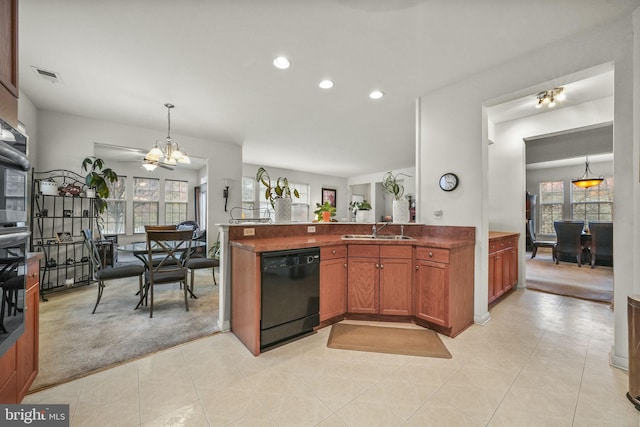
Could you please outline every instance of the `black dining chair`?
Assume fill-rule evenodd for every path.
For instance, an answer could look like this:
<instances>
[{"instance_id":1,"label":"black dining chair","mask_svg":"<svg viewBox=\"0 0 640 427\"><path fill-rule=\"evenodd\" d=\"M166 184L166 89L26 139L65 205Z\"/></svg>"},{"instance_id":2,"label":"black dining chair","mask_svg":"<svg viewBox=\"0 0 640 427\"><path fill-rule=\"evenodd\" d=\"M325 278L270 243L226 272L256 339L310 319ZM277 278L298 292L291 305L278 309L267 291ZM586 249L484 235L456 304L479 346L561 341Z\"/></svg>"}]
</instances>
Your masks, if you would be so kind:
<instances>
[{"instance_id":1,"label":"black dining chair","mask_svg":"<svg viewBox=\"0 0 640 427\"><path fill-rule=\"evenodd\" d=\"M582 253L583 247L581 241L581 235L585 224L581 222L557 221L554 224L554 228L556 232L557 241L553 251L556 264L558 264L561 256L564 255L576 258L579 268L582 264Z\"/></svg>"},{"instance_id":2,"label":"black dining chair","mask_svg":"<svg viewBox=\"0 0 640 427\"><path fill-rule=\"evenodd\" d=\"M589 222L589 228L591 236L591 268L595 268L596 257L614 260L613 259L613 223L609 222L607 223Z\"/></svg>"},{"instance_id":3,"label":"black dining chair","mask_svg":"<svg viewBox=\"0 0 640 427\"><path fill-rule=\"evenodd\" d=\"M143 301L147 303L150 296L150 317L153 317L154 301L154 288L158 285L174 283L180 283L184 291L185 310L189 312L188 301L188 294L194 297L187 285L187 273L188 269L185 265L189 261L191 252L192 230L156 230L146 232L148 257L149 262L148 269L145 273L145 287L144 292L136 308L140 307Z\"/></svg>"},{"instance_id":4,"label":"black dining chair","mask_svg":"<svg viewBox=\"0 0 640 427\"><path fill-rule=\"evenodd\" d=\"M529 220L528 222L528 226L532 249L531 260L535 257L537 253L537 249L540 247L552 248L553 249L556 244L556 242L552 240L541 240L537 238L534 229L534 225L533 221ZM552 251L552 257L555 262L555 251Z\"/></svg>"},{"instance_id":5,"label":"black dining chair","mask_svg":"<svg viewBox=\"0 0 640 427\"><path fill-rule=\"evenodd\" d=\"M104 267L96 244L92 237L92 231L89 229L83 229L82 233L84 237L84 241L89 253L89 258L94 270L94 276L98 282L98 295L92 314L95 314L97 308L100 302L105 286L105 281L133 277L139 277L139 294L142 295L143 287L143 275L145 271L145 267L141 265L127 265L111 267Z\"/></svg>"}]
</instances>

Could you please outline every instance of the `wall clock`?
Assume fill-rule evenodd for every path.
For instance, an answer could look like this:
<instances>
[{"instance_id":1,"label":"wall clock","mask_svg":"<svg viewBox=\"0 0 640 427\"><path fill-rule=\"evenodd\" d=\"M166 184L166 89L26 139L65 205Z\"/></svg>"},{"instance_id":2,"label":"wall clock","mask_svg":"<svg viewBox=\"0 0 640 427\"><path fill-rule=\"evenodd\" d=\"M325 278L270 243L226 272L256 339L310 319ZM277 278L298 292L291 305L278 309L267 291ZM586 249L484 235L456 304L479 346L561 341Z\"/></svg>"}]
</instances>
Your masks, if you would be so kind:
<instances>
[{"instance_id":1,"label":"wall clock","mask_svg":"<svg viewBox=\"0 0 640 427\"><path fill-rule=\"evenodd\" d=\"M452 191L457 187L459 183L459 179L457 175L453 173L446 173L441 176L439 182L440 188L445 191Z\"/></svg>"}]
</instances>

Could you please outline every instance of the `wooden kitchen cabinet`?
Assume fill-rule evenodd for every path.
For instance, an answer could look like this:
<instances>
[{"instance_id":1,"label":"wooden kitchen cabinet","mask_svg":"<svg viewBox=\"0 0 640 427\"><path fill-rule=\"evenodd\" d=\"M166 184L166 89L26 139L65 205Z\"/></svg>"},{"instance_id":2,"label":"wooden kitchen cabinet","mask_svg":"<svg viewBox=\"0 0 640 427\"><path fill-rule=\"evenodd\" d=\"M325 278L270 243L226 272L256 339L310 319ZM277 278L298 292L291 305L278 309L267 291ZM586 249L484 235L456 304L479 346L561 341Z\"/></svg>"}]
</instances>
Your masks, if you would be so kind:
<instances>
[{"instance_id":1,"label":"wooden kitchen cabinet","mask_svg":"<svg viewBox=\"0 0 640 427\"><path fill-rule=\"evenodd\" d=\"M519 233L506 233L490 232L489 249L489 267L488 290L488 302L492 303L514 287L518 281L518 245Z\"/></svg>"},{"instance_id":2,"label":"wooden kitchen cabinet","mask_svg":"<svg viewBox=\"0 0 640 427\"><path fill-rule=\"evenodd\" d=\"M408 315L412 314L412 278L411 274L412 260L412 248L408 246L376 245L348 245L348 312L356 314Z\"/></svg>"},{"instance_id":3,"label":"wooden kitchen cabinet","mask_svg":"<svg viewBox=\"0 0 640 427\"><path fill-rule=\"evenodd\" d=\"M415 307L414 311L417 322L425 321L426 325L444 334L452 337L457 335L473 323L473 298L474 292L473 285L474 265L468 260L473 260L473 247L467 246L449 249L425 247L416 247Z\"/></svg>"},{"instance_id":4,"label":"wooden kitchen cabinet","mask_svg":"<svg viewBox=\"0 0 640 427\"><path fill-rule=\"evenodd\" d=\"M39 263L41 256L29 256L27 268L25 304L25 330L23 334L16 342L0 359L0 403L9 404L20 403L33 383L38 373L39 345Z\"/></svg>"},{"instance_id":5,"label":"wooden kitchen cabinet","mask_svg":"<svg viewBox=\"0 0 640 427\"><path fill-rule=\"evenodd\" d=\"M19 94L18 89L18 0L0 0L0 118L1 118L16 128L18 124L18 98Z\"/></svg>"},{"instance_id":6,"label":"wooden kitchen cabinet","mask_svg":"<svg viewBox=\"0 0 640 427\"><path fill-rule=\"evenodd\" d=\"M347 308L347 258L346 245L336 245L336 246L321 247L320 264L320 322L328 321L345 315Z\"/></svg>"}]
</instances>

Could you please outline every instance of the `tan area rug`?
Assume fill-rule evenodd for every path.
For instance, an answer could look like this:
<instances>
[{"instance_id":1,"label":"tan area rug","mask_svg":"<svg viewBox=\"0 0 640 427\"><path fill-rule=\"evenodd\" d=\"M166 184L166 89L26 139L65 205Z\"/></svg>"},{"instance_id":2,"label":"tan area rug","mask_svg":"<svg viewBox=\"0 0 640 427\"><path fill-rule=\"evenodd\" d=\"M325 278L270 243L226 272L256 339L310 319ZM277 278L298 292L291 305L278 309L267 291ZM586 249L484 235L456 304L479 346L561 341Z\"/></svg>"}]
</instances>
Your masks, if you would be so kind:
<instances>
[{"instance_id":1,"label":"tan area rug","mask_svg":"<svg viewBox=\"0 0 640 427\"><path fill-rule=\"evenodd\" d=\"M149 317L148 307L133 310L137 302L138 278L108 281L100 303L95 314L91 314L97 295L97 284L46 294L48 302L40 302L39 343L39 373L30 390L32 392L68 381L162 350L218 332L218 287L214 285L210 269L196 270L195 291L198 299L189 298L189 313L185 310L183 294L178 284L158 285L155 290L153 319Z\"/></svg>"},{"instance_id":2,"label":"tan area rug","mask_svg":"<svg viewBox=\"0 0 640 427\"><path fill-rule=\"evenodd\" d=\"M531 260L530 253L526 253L526 262L525 271L527 288L550 293L600 302L610 303L613 298L613 267L597 266L592 270L588 264L580 267L576 263L560 262L557 266L554 262L550 251L538 250L536 257Z\"/></svg>"},{"instance_id":3,"label":"tan area rug","mask_svg":"<svg viewBox=\"0 0 640 427\"><path fill-rule=\"evenodd\" d=\"M327 346L331 348L372 352L443 358L451 358L451 355L436 332L426 329L408 329L392 327L386 327L337 323L332 326Z\"/></svg>"}]
</instances>

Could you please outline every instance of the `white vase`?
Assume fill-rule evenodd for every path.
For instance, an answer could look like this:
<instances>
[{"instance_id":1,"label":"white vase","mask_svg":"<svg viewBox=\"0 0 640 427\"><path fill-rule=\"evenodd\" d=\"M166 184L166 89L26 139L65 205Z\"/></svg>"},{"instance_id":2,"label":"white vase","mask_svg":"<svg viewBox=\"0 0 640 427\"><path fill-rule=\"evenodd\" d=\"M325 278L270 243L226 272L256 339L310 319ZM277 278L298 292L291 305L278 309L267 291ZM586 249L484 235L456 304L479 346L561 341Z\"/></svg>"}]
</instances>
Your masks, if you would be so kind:
<instances>
[{"instance_id":1,"label":"white vase","mask_svg":"<svg viewBox=\"0 0 640 427\"><path fill-rule=\"evenodd\" d=\"M405 199L406 200L393 200L393 223L409 223L409 201Z\"/></svg>"},{"instance_id":2,"label":"white vase","mask_svg":"<svg viewBox=\"0 0 640 427\"><path fill-rule=\"evenodd\" d=\"M275 217L275 223L282 223L291 222L292 205L292 201L290 197L279 197L274 199Z\"/></svg>"},{"instance_id":3,"label":"white vase","mask_svg":"<svg viewBox=\"0 0 640 427\"><path fill-rule=\"evenodd\" d=\"M371 217L371 213L373 213L369 210L358 210L356 213L356 222L372 222Z\"/></svg>"},{"instance_id":4,"label":"white vase","mask_svg":"<svg viewBox=\"0 0 640 427\"><path fill-rule=\"evenodd\" d=\"M96 196L96 190L92 188L89 188L85 190L85 194L87 198L95 198Z\"/></svg>"}]
</instances>

